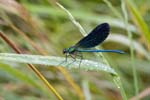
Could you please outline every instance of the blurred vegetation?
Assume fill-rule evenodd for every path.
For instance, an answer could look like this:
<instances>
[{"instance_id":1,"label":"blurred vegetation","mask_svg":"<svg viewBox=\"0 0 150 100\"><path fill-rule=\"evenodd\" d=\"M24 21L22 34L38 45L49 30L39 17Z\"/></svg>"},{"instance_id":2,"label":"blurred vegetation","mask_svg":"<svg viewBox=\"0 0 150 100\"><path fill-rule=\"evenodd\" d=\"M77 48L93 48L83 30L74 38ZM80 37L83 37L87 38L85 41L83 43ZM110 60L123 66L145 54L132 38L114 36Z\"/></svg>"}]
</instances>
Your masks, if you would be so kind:
<instances>
[{"instance_id":1,"label":"blurred vegetation","mask_svg":"<svg viewBox=\"0 0 150 100\"><path fill-rule=\"evenodd\" d=\"M64 6L75 18L83 27L88 34L96 25L106 22L110 24L111 28L110 34L108 38L101 46L104 49L118 49L127 52L124 55L108 53L103 54L112 68L115 69L121 79L123 88L129 100L136 100L135 96L141 100L150 100L150 37L150 1L148 0L59 0L61 1L50 0L0 0L0 31L10 40L14 43L21 53L30 54L60 56L64 56L62 53L63 48L66 48L74 44L83 37L77 28L69 19L68 15L59 7L55 4L58 2ZM121 100L126 98L121 96L121 93L113 81L112 77L108 73L91 71L73 70L67 70L59 68L50 67L46 67L42 65L35 66L57 91L61 97L65 100ZM17 63L0 61L0 100L56 100L58 99L51 90L50 92L45 85L35 74L31 69L27 68L27 65ZM1 38L0 41L0 53L15 53L15 51L10 47L6 41ZM99 59L93 54L85 53L83 58L99 61Z\"/></svg>"}]
</instances>

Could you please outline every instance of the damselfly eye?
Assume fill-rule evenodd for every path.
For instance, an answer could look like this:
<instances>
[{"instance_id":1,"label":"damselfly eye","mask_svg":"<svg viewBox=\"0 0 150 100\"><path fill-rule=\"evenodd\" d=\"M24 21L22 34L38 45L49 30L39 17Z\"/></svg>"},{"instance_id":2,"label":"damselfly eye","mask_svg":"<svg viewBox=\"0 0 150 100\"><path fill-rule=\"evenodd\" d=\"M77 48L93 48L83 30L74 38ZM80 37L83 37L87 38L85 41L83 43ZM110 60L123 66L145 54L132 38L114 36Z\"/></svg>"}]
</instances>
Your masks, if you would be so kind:
<instances>
[{"instance_id":1,"label":"damselfly eye","mask_svg":"<svg viewBox=\"0 0 150 100\"><path fill-rule=\"evenodd\" d=\"M64 50L63 48L63 53L64 55L67 51L66 47Z\"/></svg>"}]
</instances>

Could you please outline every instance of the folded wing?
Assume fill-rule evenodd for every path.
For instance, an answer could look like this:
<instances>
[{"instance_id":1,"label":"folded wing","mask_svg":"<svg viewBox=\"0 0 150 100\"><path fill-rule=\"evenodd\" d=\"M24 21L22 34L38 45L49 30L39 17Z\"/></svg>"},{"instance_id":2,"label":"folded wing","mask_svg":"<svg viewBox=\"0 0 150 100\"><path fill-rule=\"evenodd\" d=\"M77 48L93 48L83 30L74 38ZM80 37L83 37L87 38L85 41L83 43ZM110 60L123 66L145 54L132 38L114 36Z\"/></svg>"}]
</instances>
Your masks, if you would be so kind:
<instances>
[{"instance_id":1,"label":"folded wing","mask_svg":"<svg viewBox=\"0 0 150 100\"><path fill-rule=\"evenodd\" d=\"M109 33L110 27L109 29L109 24L108 23L105 23L98 25L95 29L90 32L87 36L82 39L75 45L76 47L87 48L91 48L96 46L102 42L106 39Z\"/></svg>"}]
</instances>

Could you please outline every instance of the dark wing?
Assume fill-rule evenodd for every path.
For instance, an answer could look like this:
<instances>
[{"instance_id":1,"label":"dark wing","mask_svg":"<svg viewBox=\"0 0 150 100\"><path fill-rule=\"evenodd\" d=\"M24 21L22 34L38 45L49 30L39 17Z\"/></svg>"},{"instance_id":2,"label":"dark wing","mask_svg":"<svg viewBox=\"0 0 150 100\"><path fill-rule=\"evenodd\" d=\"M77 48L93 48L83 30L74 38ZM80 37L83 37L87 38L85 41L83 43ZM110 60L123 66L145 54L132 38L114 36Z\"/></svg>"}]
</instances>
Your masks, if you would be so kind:
<instances>
[{"instance_id":1,"label":"dark wing","mask_svg":"<svg viewBox=\"0 0 150 100\"><path fill-rule=\"evenodd\" d=\"M77 47L86 48L90 48L94 47L99 44L105 40L109 33L109 28L110 30L109 25L108 23L103 23L99 25L93 30L85 37L78 42L75 46Z\"/></svg>"}]
</instances>

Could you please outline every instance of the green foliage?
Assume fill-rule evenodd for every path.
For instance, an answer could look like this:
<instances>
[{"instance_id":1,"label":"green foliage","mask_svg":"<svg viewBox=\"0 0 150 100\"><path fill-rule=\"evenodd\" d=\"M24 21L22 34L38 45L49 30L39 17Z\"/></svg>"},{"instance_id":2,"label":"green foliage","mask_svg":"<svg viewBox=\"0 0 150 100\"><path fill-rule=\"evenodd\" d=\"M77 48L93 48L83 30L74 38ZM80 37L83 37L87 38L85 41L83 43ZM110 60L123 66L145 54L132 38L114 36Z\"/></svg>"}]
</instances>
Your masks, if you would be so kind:
<instances>
[{"instance_id":1,"label":"green foliage","mask_svg":"<svg viewBox=\"0 0 150 100\"><path fill-rule=\"evenodd\" d=\"M64 6L66 10L62 9L56 4L55 0L18 0L17 2L13 0L9 0L10 2L6 0L0 0L0 32L3 32L25 55L12 54L14 52L10 46L5 41L0 38L0 79L0 90L0 99L13 100L50 100L55 100L56 98L36 76L22 63L39 64L35 65L38 69L54 87L62 97L65 100L76 100L80 98L82 100L77 91L69 85L70 83L66 80L70 78L67 77L62 72L57 69L60 64L68 70L76 83L80 86L86 99L99 100L99 99L106 100L116 100L129 99L135 96L135 91L134 86L139 92L138 96L143 90L147 90L150 82L149 78L150 74L150 44L150 29L149 25L150 21L150 1L148 0L81 0L61 0L59 3ZM80 70L78 67L79 65L79 59L69 66L67 66L73 59L69 59L67 63L62 63L65 59L62 53L63 48L66 48L74 44L89 32L97 25L105 22L109 23L111 27L110 34L104 43L102 43L100 48L107 49L120 49L127 53L123 55L113 54L112 53L94 54L84 53L84 58L89 60L83 60ZM145 95L138 99L146 100L147 95ZM14 27L15 26L25 34L23 35ZM69 16L66 12L67 9L73 17ZM42 56L41 52L48 55L49 56ZM47 67L43 67L43 65L51 65ZM25 37L29 37L30 41ZM98 45L97 49L99 49Z\"/></svg>"}]
</instances>

